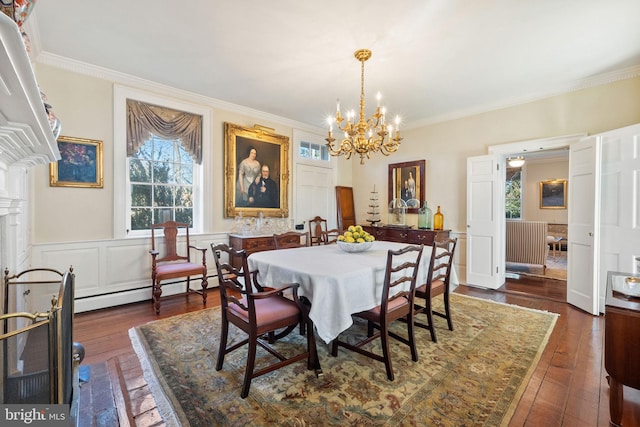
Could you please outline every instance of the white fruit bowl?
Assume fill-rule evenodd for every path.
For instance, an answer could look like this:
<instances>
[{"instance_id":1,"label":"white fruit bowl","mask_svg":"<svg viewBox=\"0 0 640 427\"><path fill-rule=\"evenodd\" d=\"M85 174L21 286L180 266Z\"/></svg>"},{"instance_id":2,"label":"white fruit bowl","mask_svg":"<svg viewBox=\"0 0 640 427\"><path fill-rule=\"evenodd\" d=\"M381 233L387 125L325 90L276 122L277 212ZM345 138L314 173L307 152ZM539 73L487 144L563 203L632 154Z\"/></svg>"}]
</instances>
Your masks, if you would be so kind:
<instances>
[{"instance_id":1,"label":"white fruit bowl","mask_svg":"<svg viewBox=\"0 0 640 427\"><path fill-rule=\"evenodd\" d=\"M373 244L373 242L354 243L350 243L339 241L337 243L340 249L346 252L362 252L367 250L371 248Z\"/></svg>"}]
</instances>

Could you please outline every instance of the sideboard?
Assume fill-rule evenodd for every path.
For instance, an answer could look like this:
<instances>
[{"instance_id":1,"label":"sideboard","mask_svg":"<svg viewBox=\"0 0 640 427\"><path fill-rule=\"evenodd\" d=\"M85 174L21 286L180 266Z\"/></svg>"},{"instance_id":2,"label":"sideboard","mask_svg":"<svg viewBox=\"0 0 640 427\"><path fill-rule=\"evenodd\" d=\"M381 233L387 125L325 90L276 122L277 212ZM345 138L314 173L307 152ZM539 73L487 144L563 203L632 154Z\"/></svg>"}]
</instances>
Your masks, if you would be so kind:
<instances>
[{"instance_id":1,"label":"sideboard","mask_svg":"<svg viewBox=\"0 0 640 427\"><path fill-rule=\"evenodd\" d=\"M640 390L640 371L637 366L640 358L640 294L636 288L640 288L640 277L636 274L608 271L605 311L605 369L609 375L608 379L610 387L609 393L610 425L617 426L621 424L623 409L623 385Z\"/></svg>"},{"instance_id":2,"label":"sideboard","mask_svg":"<svg viewBox=\"0 0 640 427\"><path fill-rule=\"evenodd\" d=\"M236 250L245 250L248 256L255 252L271 250L276 250L273 238L273 234L263 235L252 235L230 234L229 237L229 246ZM237 257L232 261L232 265L236 268L241 268L241 265L236 265L239 261Z\"/></svg>"},{"instance_id":3,"label":"sideboard","mask_svg":"<svg viewBox=\"0 0 640 427\"><path fill-rule=\"evenodd\" d=\"M448 238L451 230L414 229L407 227L385 226L362 226L362 228L370 234L374 236L376 240L381 240L412 244L416 244L433 245L434 241L439 241Z\"/></svg>"}]
</instances>

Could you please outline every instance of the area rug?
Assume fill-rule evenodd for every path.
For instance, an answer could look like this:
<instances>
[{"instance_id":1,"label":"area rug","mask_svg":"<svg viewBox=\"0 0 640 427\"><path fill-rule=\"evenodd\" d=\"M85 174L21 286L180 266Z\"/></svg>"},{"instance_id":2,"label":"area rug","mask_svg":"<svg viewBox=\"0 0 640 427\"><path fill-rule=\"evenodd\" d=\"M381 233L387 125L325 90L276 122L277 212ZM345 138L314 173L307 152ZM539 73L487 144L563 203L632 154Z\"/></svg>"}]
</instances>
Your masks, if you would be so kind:
<instances>
[{"instance_id":1,"label":"area rug","mask_svg":"<svg viewBox=\"0 0 640 427\"><path fill-rule=\"evenodd\" d=\"M558 251L554 257L550 254L547 258L546 263L547 268L543 269L542 265L537 265L506 262L506 272L508 273L551 279L567 281L567 251Z\"/></svg>"},{"instance_id":2,"label":"area rug","mask_svg":"<svg viewBox=\"0 0 640 427\"><path fill-rule=\"evenodd\" d=\"M324 374L318 377L306 368L306 362L296 363L253 380L248 398L240 399L240 392L245 366L246 346L226 356L222 371L214 370L219 340L220 308L207 309L152 322L129 330L131 339L160 412L168 426L212 426L216 425L287 426L494 426L507 425L553 329L557 315L460 295L453 294L451 298L454 331L448 331L444 319L436 319L438 343L433 343L427 330L416 328L419 362L413 362L407 347L392 340L392 360L396 380L388 382L383 364L341 348L337 357L330 356L327 345L319 340L318 352ZM282 352L298 351L306 341L296 331L276 343ZM244 333L230 326L230 343L241 339ZM367 333L363 325L355 324L344 335ZM273 360L267 353L259 351L257 365ZM403 333L407 326L395 321L398 333Z\"/></svg>"}]
</instances>

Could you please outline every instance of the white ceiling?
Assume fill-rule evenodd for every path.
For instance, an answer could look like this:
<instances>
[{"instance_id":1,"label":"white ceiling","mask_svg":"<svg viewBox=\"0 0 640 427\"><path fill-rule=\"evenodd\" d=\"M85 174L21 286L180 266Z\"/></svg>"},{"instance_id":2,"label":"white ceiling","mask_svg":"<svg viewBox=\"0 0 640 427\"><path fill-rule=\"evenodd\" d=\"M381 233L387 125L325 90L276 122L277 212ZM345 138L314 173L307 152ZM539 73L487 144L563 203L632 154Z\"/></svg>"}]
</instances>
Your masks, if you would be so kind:
<instances>
[{"instance_id":1,"label":"white ceiling","mask_svg":"<svg viewBox=\"0 0 640 427\"><path fill-rule=\"evenodd\" d=\"M365 64L365 88L369 108L375 104L374 95L380 90L389 113L402 115L403 126L413 126L503 107L575 89L640 74L640 0L429 0L363 1L243 0L231 2L196 0L185 2L150 0L89 1L85 0L40 0L27 21L36 61L71 59L323 128L327 116L334 113L336 98L340 98L343 110L357 107L360 87L360 65L352 53L361 47L373 50L373 57Z\"/></svg>"}]
</instances>

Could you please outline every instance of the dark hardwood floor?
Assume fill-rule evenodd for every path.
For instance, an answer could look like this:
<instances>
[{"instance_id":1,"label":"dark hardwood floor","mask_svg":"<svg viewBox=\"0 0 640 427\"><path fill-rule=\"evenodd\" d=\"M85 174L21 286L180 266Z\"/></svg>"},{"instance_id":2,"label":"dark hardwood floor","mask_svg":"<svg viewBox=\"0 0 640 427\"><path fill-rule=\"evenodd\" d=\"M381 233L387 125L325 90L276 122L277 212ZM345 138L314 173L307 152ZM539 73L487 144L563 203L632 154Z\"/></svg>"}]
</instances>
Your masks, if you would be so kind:
<instances>
[{"instance_id":1,"label":"dark hardwood floor","mask_svg":"<svg viewBox=\"0 0 640 427\"><path fill-rule=\"evenodd\" d=\"M609 426L608 398L609 392L603 358L604 318L592 316L565 303L567 282L522 276L519 280L509 279L502 288L492 291L460 285L457 289L457 293L561 314L535 371L514 413L510 426ZM120 381L121 386L113 385L121 425L164 426L144 380L138 360L132 348L128 334L130 328L153 320L202 309L202 301L198 295L168 298L163 300L160 315L156 316L150 302L134 304L75 315L74 339L85 346L86 354L83 364L107 364L114 382ZM640 391L625 387L623 426L640 426ZM216 288L209 291L207 307L212 307L220 304Z\"/></svg>"}]
</instances>

